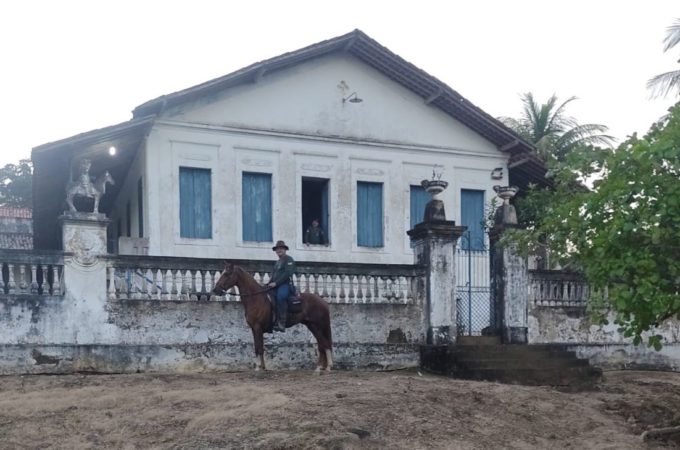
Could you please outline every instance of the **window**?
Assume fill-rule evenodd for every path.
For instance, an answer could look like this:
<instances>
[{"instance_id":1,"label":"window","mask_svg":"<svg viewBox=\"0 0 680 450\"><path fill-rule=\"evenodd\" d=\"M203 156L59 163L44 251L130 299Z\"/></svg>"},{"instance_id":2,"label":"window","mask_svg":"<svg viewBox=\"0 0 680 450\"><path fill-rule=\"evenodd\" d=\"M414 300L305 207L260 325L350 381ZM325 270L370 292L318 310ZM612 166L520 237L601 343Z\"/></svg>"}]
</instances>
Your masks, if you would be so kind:
<instances>
[{"instance_id":1,"label":"window","mask_svg":"<svg viewBox=\"0 0 680 450\"><path fill-rule=\"evenodd\" d=\"M329 183L329 179L312 178L302 177L302 212L302 229L304 242L307 243L306 232L316 218L319 222L319 226L323 232L323 242L315 242L318 244L328 244L330 235L329 230Z\"/></svg>"},{"instance_id":2,"label":"window","mask_svg":"<svg viewBox=\"0 0 680 450\"><path fill-rule=\"evenodd\" d=\"M242 227L243 241L272 242L272 185L271 174L254 173L243 172L242 185Z\"/></svg>"},{"instance_id":3,"label":"window","mask_svg":"<svg viewBox=\"0 0 680 450\"><path fill-rule=\"evenodd\" d=\"M410 185L410 226L411 230L416 224L423 222L426 206L431 199L431 195L421 186Z\"/></svg>"},{"instance_id":4,"label":"window","mask_svg":"<svg viewBox=\"0 0 680 450\"><path fill-rule=\"evenodd\" d=\"M138 221L138 237L144 237L144 223L143 219L144 215L143 210L143 190L142 177L140 177L138 181L137 187Z\"/></svg>"},{"instance_id":5,"label":"window","mask_svg":"<svg viewBox=\"0 0 680 450\"><path fill-rule=\"evenodd\" d=\"M211 173L210 169L200 169L196 168L180 167L180 236L184 238L193 238L208 239L212 238L212 217L211 194Z\"/></svg>"},{"instance_id":6,"label":"window","mask_svg":"<svg viewBox=\"0 0 680 450\"><path fill-rule=\"evenodd\" d=\"M365 247L383 247L383 183L357 182L357 245Z\"/></svg>"},{"instance_id":7,"label":"window","mask_svg":"<svg viewBox=\"0 0 680 450\"><path fill-rule=\"evenodd\" d=\"M461 225L468 227L461 241L462 250L469 250L478 251L484 249L485 234L484 227L484 191L461 189Z\"/></svg>"}]
</instances>

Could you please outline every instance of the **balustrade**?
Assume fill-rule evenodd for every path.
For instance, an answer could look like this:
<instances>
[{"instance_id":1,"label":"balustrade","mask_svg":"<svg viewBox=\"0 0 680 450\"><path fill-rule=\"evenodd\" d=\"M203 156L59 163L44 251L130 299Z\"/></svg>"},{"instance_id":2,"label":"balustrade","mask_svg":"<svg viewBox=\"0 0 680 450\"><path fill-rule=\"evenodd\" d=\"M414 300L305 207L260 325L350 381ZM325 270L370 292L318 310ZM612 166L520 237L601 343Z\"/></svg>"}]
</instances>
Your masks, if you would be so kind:
<instances>
[{"instance_id":1,"label":"balustrade","mask_svg":"<svg viewBox=\"0 0 680 450\"><path fill-rule=\"evenodd\" d=\"M221 297L210 294L221 274L215 263L187 258L156 258L147 256L141 261L125 257L111 258L108 265L107 290L109 299L163 300L186 301L240 301L238 288L234 287ZM415 304L422 300L422 290L417 283L423 276L415 266L383 266L352 264L318 264L318 268L312 263L302 263L292 279L299 292L317 294L330 303L371 303ZM270 263L256 262L245 268L260 285L266 285L270 278Z\"/></svg>"},{"instance_id":2,"label":"balustrade","mask_svg":"<svg viewBox=\"0 0 680 450\"><path fill-rule=\"evenodd\" d=\"M0 295L25 295L58 296L63 295L63 263L58 255L36 253L31 251L0 250Z\"/></svg>"},{"instance_id":3,"label":"balustrade","mask_svg":"<svg viewBox=\"0 0 680 450\"><path fill-rule=\"evenodd\" d=\"M581 275L570 272L558 271L529 271L529 298L532 303L537 306L560 307L585 307L590 293L589 287L586 281Z\"/></svg>"}]
</instances>

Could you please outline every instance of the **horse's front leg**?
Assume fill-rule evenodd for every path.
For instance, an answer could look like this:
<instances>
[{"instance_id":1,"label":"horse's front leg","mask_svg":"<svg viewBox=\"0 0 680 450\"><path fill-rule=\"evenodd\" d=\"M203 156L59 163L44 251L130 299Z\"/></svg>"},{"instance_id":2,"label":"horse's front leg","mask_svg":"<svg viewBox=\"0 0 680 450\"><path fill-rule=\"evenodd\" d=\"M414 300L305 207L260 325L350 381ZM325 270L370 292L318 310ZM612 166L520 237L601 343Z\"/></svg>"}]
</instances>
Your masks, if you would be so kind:
<instances>
[{"instance_id":1,"label":"horse's front leg","mask_svg":"<svg viewBox=\"0 0 680 450\"><path fill-rule=\"evenodd\" d=\"M255 355L255 371L266 370L264 359L264 340L263 331L258 327L253 327L252 329L254 341Z\"/></svg>"}]
</instances>

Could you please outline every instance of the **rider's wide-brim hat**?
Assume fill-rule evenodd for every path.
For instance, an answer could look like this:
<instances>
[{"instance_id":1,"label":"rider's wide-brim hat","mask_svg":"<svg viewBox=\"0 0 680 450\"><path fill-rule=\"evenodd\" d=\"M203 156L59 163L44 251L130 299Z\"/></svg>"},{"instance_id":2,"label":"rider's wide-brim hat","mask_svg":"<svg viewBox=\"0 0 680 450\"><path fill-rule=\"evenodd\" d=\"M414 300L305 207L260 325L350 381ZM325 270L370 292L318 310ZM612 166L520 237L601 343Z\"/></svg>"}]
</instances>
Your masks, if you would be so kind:
<instances>
[{"instance_id":1,"label":"rider's wide-brim hat","mask_svg":"<svg viewBox=\"0 0 680 450\"><path fill-rule=\"evenodd\" d=\"M278 248L283 248L287 250L289 250L289 248L282 239L276 242L276 243L272 248L274 251Z\"/></svg>"}]
</instances>

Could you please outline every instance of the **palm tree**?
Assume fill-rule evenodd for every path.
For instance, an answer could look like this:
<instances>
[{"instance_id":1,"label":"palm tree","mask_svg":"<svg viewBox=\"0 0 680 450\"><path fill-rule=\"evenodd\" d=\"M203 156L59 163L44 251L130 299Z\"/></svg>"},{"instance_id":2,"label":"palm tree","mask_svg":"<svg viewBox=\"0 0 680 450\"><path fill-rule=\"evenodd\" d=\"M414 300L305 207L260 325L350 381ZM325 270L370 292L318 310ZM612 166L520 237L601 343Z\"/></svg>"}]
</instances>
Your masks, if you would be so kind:
<instances>
[{"instance_id":1,"label":"palm tree","mask_svg":"<svg viewBox=\"0 0 680 450\"><path fill-rule=\"evenodd\" d=\"M652 90L652 95L656 97L665 96L672 91L677 90L680 94L680 70L674 70L655 76L647 82L648 89ZM675 19L675 23L668 27L665 39L664 40L664 53L680 43L680 19Z\"/></svg>"},{"instance_id":2,"label":"palm tree","mask_svg":"<svg viewBox=\"0 0 680 450\"><path fill-rule=\"evenodd\" d=\"M611 145L614 141L613 137L603 134L608 130L607 126L596 124L587 124L579 125L576 120L565 113L566 106L577 98L572 96L558 106L558 97L553 94L544 105L536 102L532 93L528 92L520 96L523 106L521 117L517 119L505 117L501 119L505 124L534 145L542 156L547 159L563 160L568 153L577 146L586 145Z\"/></svg>"}]
</instances>

